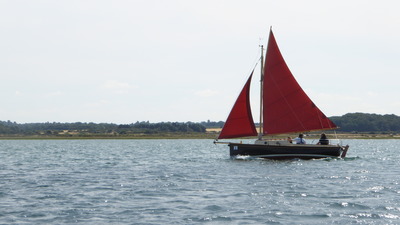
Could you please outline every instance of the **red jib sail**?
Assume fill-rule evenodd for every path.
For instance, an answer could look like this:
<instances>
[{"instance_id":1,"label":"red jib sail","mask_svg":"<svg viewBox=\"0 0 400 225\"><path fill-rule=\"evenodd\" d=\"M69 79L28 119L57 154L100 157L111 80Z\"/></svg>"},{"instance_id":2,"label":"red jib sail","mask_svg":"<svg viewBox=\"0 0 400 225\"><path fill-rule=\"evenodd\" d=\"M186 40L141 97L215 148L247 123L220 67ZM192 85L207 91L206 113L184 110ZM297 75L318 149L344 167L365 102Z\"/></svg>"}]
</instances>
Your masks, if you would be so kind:
<instances>
[{"instance_id":1,"label":"red jib sail","mask_svg":"<svg viewBox=\"0 0 400 225\"><path fill-rule=\"evenodd\" d=\"M231 138L241 137L248 136L256 136L257 132L253 121L250 104L249 97L250 85L253 72L252 72L241 92L236 101L225 123L223 128L220 133L218 139Z\"/></svg>"},{"instance_id":2,"label":"red jib sail","mask_svg":"<svg viewBox=\"0 0 400 225\"><path fill-rule=\"evenodd\" d=\"M263 134L276 134L308 131L330 129L336 128L336 125L326 117L310 99L302 89L293 76L283 58L277 44L271 29L270 33L265 62L263 87Z\"/></svg>"}]
</instances>

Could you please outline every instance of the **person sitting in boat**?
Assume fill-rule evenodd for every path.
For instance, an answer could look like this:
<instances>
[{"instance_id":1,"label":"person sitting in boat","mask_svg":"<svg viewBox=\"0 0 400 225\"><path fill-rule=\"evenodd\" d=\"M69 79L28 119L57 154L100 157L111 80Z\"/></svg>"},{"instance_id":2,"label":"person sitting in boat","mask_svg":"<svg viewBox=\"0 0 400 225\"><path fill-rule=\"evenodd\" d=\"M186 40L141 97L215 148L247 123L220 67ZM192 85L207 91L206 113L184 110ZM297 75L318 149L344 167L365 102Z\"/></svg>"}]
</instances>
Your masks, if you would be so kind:
<instances>
[{"instance_id":1,"label":"person sitting in boat","mask_svg":"<svg viewBox=\"0 0 400 225\"><path fill-rule=\"evenodd\" d=\"M291 137L287 137L287 141L290 143L292 143L292 141Z\"/></svg>"},{"instance_id":2,"label":"person sitting in boat","mask_svg":"<svg viewBox=\"0 0 400 225\"><path fill-rule=\"evenodd\" d=\"M321 145L328 145L329 143L329 139L327 138L325 133L322 133L318 143L316 144Z\"/></svg>"},{"instance_id":3,"label":"person sitting in boat","mask_svg":"<svg viewBox=\"0 0 400 225\"><path fill-rule=\"evenodd\" d=\"M299 134L299 136L298 137L294 139L297 145L298 144L306 144L306 142L304 138L303 139L303 134Z\"/></svg>"}]
</instances>

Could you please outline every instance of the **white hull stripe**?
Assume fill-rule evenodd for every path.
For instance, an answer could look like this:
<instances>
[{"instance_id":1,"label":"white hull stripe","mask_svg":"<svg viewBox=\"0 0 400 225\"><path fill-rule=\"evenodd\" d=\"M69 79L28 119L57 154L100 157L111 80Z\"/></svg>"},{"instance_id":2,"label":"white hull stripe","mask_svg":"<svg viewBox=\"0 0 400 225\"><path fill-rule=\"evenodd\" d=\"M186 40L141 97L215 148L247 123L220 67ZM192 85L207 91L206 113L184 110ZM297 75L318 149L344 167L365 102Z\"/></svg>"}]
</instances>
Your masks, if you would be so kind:
<instances>
[{"instance_id":1,"label":"white hull stripe","mask_svg":"<svg viewBox=\"0 0 400 225\"><path fill-rule=\"evenodd\" d=\"M327 155L313 154L270 154L266 155L248 155L255 158L270 158L287 157L295 158L306 157L319 158L336 157L340 157L338 156ZM247 155L242 155L245 156Z\"/></svg>"}]
</instances>

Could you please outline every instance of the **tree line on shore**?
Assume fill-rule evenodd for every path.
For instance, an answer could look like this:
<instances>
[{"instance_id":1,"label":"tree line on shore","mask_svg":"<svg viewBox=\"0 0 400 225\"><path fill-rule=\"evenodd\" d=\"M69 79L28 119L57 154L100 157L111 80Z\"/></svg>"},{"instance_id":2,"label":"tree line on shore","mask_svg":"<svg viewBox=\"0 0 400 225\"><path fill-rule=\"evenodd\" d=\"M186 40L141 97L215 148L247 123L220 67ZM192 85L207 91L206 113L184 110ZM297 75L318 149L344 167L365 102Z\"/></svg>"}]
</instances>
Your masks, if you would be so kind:
<instances>
[{"instance_id":1,"label":"tree line on shore","mask_svg":"<svg viewBox=\"0 0 400 225\"><path fill-rule=\"evenodd\" d=\"M74 133L85 134L102 134L125 135L141 133L144 134L152 134L169 132L192 133L205 133L207 128L222 128L224 122L220 121L216 122L210 120L201 122L168 122L152 123L145 121L128 124L98 123L85 123L81 122L71 123L47 122L43 123L19 123L8 121L0 121L0 135L6 135L70 135ZM364 132L387 133L400 133L400 117L395 115L384 115L361 113L349 113L342 116L329 117L339 127L338 131L347 132Z\"/></svg>"},{"instance_id":2,"label":"tree line on shore","mask_svg":"<svg viewBox=\"0 0 400 225\"><path fill-rule=\"evenodd\" d=\"M81 122L71 123L47 122L43 123L27 123L21 124L9 121L0 121L0 134L5 135L58 135L95 134L118 135L124 135L141 133L144 134L152 134L166 132L180 132L184 133L189 132L206 132L206 127L199 123L187 122L169 122L151 123L148 121L138 122L130 124L97 123L85 123Z\"/></svg>"},{"instance_id":3,"label":"tree line on shore","mask_svg":"<svg viewBox=\"0 0 400 225\"><path fill-rule=\"evenodd\" d=\"M342 116L338 116L330 117L331 120L339 127L338 131L349 132L365 132L386 133L400 133L400 117L396 115L392 114L380 115L376 114L362 113L349 113Z\"/></svg>"},{"instance_id":4,"label":"tree line on shore","mask_svg":"<svg viewBox=\"0 0 400 225\"><path fill-rule=\"evenodd\" d=\"M400 117L396 115L392 114L381 115L377 114L363 113L348 113L342 116L338 116L328 117L339 127L338 132L371 133L400 133ZM207 127L222 127L224 123L223 121L215 122L210 121L201 123Z\"/></svg>"}]
</instances>

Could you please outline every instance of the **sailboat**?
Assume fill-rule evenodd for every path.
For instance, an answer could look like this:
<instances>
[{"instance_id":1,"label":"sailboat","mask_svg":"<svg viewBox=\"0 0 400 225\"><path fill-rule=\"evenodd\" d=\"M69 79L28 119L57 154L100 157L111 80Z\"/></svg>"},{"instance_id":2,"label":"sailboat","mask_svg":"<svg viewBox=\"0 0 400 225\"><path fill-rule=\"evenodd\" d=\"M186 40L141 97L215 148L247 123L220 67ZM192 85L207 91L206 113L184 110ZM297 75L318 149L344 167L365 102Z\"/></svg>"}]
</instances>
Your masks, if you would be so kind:
<instances>
[{"instance_id":1,"label":"sailboat","mask_svg":"<svg viewBox=\"0 0 400 225\"><path fill-rule=\"evenodd\" d=\"M231 157L244 156L272 159L290 159L294 158L305 159L312 159L332 157L345 157L349 146L343 146L339 144L327 143L329 144L306 144L294 143L288 140L263 139L265 137L282 134L301 133L322 130L332 130L338 128L312 101L300 86L289 69L279 49L271 28L269 34L269 38L264 63L264 47L261 45L261 55L260 59L261 63L260 96L260 121L258 131L257 130L252 115L250 104L250 86L254 71L250 75L238 97L218 137L213 143L228 144ZM259 136L254 144L231 142L221 142L220 139L226 139L246 137L252 136Z\"/></svg>"}]
</instances>

